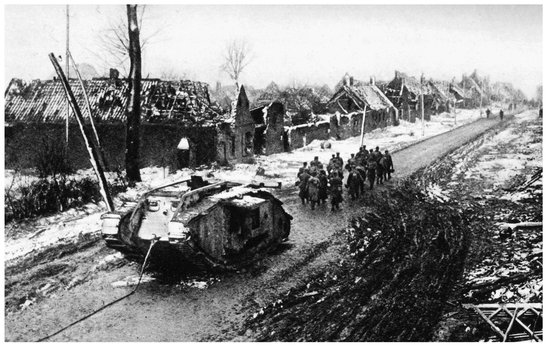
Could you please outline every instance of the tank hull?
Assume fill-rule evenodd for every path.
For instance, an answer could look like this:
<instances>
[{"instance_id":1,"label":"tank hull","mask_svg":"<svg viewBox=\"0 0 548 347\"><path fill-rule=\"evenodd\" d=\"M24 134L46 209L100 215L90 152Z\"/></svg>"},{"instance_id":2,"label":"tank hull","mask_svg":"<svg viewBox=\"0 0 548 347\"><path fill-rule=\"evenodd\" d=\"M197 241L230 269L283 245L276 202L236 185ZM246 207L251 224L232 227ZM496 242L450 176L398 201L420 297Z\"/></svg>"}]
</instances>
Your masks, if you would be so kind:
<instances>
[{"instance_id":1,"label":"tank hull","mask_svg":"<svg viewBox=\"0 0 548 347\"><path fill-rule=\"evenodd\" d=\"M201 188L181 195L158 192L145 198L140 203L103 215L103 236L108 246L128 254L145 256L152 240L156 241L151 254L151 260L181 268L187 267L235 269L251 264L277 248L289 236L292 217L282 208L282 203L266 190L247 188L233 191L228 185L211 185L209 190Z\"/></svg>"}]
</instances>

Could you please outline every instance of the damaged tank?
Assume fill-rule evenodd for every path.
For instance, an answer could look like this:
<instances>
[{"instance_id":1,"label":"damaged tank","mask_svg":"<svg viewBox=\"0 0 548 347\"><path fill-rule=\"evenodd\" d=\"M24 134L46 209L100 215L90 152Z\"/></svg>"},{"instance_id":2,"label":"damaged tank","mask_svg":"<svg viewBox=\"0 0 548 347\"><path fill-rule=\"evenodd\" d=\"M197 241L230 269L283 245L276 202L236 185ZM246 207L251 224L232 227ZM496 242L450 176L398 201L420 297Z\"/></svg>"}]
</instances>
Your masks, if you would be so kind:
<instances>
[{"instance_id":1,"label":"damaged tank","mask_svg":"<svg viewBox=\"0 0 548 347\"><path fill-rule=\"evenodd\" d=\"M126 254L145 255L153 241L152 257L157 259L182 261L202 267L234 269L247 265L275 249L287 238L290 232L292 218L284 209L281 201L261 186L246 185L225 181L206 181L197 175L192 178L153 189L145 194L136 202L127 202L118 210L104 214L102 218L102 235L109 247L119 250Z\"/></svg>"}]
</instances>

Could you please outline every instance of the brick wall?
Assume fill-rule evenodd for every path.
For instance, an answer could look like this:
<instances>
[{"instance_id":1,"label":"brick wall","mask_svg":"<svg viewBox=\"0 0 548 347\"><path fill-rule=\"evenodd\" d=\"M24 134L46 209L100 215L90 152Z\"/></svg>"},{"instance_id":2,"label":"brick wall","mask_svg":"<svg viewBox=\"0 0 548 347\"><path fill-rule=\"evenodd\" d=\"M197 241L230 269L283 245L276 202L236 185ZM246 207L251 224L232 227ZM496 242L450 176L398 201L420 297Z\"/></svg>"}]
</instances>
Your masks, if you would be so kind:
<instances>
[{"instance_id":1,"label":"brick wall","mask_svg":"<svg viewBox=\"0 0 548 347\"><path fill-rule=\"evenodd\" d=\"M177 145L182 137L186 137L190 140L191 150L190 158L183 160L184 164L199 165L212 162L216 159L215 143L216 139L216 130L212 127L206 127L186 128L178 125L154 124L141 124L141 146L140 150L141 158L140 167L155 166L169 166L174 168L179 166ZM34 167L35 159L44 143L65 143L65 126L61 124L29 124L17 123L5 127L5 165L7 169ZM104 149L108 163L112 166L120 165L124 166L125 154L125 124L96 124L97 129L101 143ZM89 156L77 124L71 124L69 130L69 159L74 168L78 169L91 167ZM92 128L88 126L90 133Z\"/></svg>"}]
</instances>

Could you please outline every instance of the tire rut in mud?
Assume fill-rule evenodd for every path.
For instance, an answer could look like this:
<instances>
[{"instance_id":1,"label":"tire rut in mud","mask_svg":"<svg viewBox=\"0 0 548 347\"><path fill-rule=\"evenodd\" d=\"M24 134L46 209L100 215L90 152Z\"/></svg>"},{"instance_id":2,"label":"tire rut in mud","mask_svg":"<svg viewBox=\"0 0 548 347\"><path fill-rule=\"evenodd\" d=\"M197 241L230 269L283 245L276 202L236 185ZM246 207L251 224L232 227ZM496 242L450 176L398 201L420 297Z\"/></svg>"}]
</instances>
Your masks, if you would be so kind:
<instances>
[{"instance_id":1,"label":"tire rut in mud","mask_svg":"<svg viewBox=\"0 0 548 347\"><path fill-rule=\"evenodd\" d=\"M348 245L348 256L340 268L330 273L322 273L305 286L297 288L260 311L255 317L247 322L247 327L254 332L254 339L261 341L428 341L454 285L461 276L469 243L468 237L470 229L482 221L474 209L429 199L411 180L406 180L393 190L377 192L368 211L363 217L354 219L345 233Z\"/></svg>"},{"instance_id":2,"label":"tire rut in mud","mask_svg":"<svg viewBox=\"0 0 548 347\"><path fill-rule=\"evenodd\" d=\"M103 247L101 238L99 234L92 234L84 237L57 244L55 246L33 252L25 256L7 262L5 266L5 306L6 312L18 310L28 304L34 304L59 290L68 289L81 284L88 280L99 270L106 270L97 268L97 260L102 258L111 252ZM126 259L121 259L105 266L116 267L126 263Z\"/></svg>"}]
</instances>

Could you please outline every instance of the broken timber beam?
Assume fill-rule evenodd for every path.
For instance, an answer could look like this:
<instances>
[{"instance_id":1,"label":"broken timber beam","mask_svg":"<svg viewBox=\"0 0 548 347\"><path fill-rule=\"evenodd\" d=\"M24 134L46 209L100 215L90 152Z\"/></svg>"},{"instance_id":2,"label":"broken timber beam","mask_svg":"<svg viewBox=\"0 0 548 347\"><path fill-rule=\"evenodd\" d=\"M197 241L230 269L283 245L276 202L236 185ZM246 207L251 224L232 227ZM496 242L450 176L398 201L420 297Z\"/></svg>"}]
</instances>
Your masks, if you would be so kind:
<instances>
[{"instance_id":1,"label":"broken timber beam","mask_svg":"<svg viewBox=\"0 0 548 347\"><path fill-rule=\"evenodd\" d=\"M522 222L518 223L501 223L498 228L505 230L509 229L513 230L517 229L538 228L542 228L543 224L542 222Z\"/></svg>"},{"instance_id":2,"label":"broken timber beam","mask_svg":"<svg viewBox=\"0 0 548 347\"><path fill-rule=\"evenodd\" d=\"M536 316L537 320L542 317L542 303L536 303L514 304L504 303L496 304L481 304L477 305L471 304L463 304L464 309L473 309L493 329L504 343L510 338L518 340L528 340L532 339L540 342L543 335L542 330L531 330L536 328L536 320L532 329L521 320L526 314ZM511 334L512 329L517 323L526 333ZM500 318L510 318L507 326L505 332L501 329L506 321ZM500 316L499 313L504 313L508 316Z\"/></svg>"},{"instance_id":3,"label":"broken timber beam","mask_svg":"<svg viewBox=\"0 0 548 347\"><path fill-rule=\"evenodd\" d=\"M63 71L53 53L49 53L49 57L55 69L64 88L66 97L75 115L79 125L85 144L90 156L90 161L98 178L102 196L109 211L114 211L114 205L109 191L108 186L103 169L98 159L98 154L90 135L87 132L84 126L84 119L73 92Z\"/></svg>"}]
</instances>

